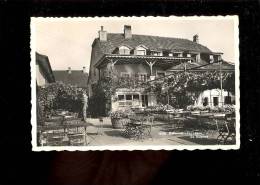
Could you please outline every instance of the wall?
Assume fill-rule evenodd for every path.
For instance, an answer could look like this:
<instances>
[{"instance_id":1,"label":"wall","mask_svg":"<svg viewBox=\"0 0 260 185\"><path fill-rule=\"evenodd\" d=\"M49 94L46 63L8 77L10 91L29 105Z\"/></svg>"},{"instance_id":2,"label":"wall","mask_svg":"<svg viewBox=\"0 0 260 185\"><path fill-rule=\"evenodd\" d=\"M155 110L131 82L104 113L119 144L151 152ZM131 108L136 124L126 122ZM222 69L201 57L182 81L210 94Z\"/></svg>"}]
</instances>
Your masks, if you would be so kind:
<instances>
[{"instance_id":1,"label":"wall","mask_svg":"<svg viewBox=\"0 0 260 185\"><path fill-rule=\"evenodd\" d=\"M219 106L223 106L221 105L225 102L224 101L225 96L228 96L228 93L230 97L231 95L231 102L234 102L235 100L235 96L230 93L226 92L228 91L223 90L222 93L223 99L223 103L221 100L221 90L219 89L213 89L211 90L206 90L199 95L198 99L195 103L195 105L202 106L203 106L203 101L205 97L208 97L209 102L209 106L214 106L213 103L213 97L218 97L219 101Z\"/></svg>"},{"instance_id":2,"label":"wall","mask_svg":"<svg viewBox=\"0 0 260 185\"><path fill-rule=\"evenodd\" d=\"M40 86L44 86L47 82L47 81L44 77L43 73L40 68L39 65L36 64L36 77L37 85Z\"/></svg>"},{"instance_id":3,"label":"wall","mask_svg":"<svg viewBox=\"0 0 260 185\"><path fill-rule=\"evenodd\" d=\"M100 47L100 43L95 40L93 43L92 48L91 54L91 58L89 72L89 78L88 82L89 88L89 96L92 96L92 91L91 86L92 84L97 82L99 75L98 69L94 68L94 66L97 62L103 55L103 53L101 51Z\"/></svg>"}]
</instances>

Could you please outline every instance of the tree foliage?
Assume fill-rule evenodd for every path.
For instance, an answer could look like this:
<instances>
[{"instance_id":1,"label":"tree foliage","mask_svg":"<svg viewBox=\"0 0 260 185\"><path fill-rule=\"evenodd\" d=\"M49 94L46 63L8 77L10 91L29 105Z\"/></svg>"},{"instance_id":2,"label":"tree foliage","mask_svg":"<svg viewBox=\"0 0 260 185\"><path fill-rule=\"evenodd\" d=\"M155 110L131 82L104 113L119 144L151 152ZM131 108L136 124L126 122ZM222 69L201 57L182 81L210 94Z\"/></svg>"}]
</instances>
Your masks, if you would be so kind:
<instances>
[{"instance_id":1,"label":"tree foliage","mask_svg":"<svg viewBox=\"0 0 260 185\"><path fill-rule=\"evenodd\" d=\"M83 103L82 98L83 100L82 93L83 89L75 86L69 85L64 84L64 83L57 82L55 83L48 84L44 87L38 87L37 92L37 98L41 112L42 112L42 116L45 117L50 114L54 110L58 109L67 110L73 112L77 112L81 114Z\"/></svg>"}]
</instances>

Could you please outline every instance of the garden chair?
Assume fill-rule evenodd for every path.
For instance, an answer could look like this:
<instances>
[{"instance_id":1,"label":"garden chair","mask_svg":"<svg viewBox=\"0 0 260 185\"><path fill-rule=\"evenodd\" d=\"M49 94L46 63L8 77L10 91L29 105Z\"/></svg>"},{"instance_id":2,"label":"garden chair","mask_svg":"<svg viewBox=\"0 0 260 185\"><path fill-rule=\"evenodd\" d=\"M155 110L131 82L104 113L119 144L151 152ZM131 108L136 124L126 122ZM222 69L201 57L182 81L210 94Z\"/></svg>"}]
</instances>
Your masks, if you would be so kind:
<instances>
[{"instance_id":1,"label":"garden chair","mask_svg":"<svg viewBox=\"0 0 260 185\"><path fill-rule=\"evenodd\" d=\"M69 145L74 146L81 146L86 145L86 144L85 140L86 142L85 134L83 133L75 133L71 134L68 134L69 141Z\"/></svg>"},{"instance_id":2,"label":"garden chair","mask_svg":"<svg viewBox=\"0 0 260 185\"><path fill-rule=\"evenodd\" d=\"M215 119L215 123L217 128L217 130L219 134L217 137L217 143L220 144L227 144L227 140L230 138L231 138L233 142L235 139L235 123L234 119L221 116L223 117Z\"/></svg>"},{"instance_id":3,"label":"garden chair","mask_svg":"<svg viewBox=\"0 0 260 185\"><path fill-rule=\"evenodd\" d=\"M228 139L229 139L230 137L231 141L235 141L236 132L235 119L236 118L228 117L227 117L225 122L227 130L227 134L224 140L224 144L227 144Z\"/></svg>"},{"instance_id":4,"label":"garden chair","mask_svg":"<svg viewBox=\"0 0 260 185\"><path fill-rule=\"evenodd\" d=\"M149 138L153 139L152 134L152 129L154 125L154 116L148 116L147 119L147 123L149 127L147 135L149 136L147 137L151 137Z\"/></svg>"},{"instance_id":5,"label":"garden chair","mask_svg":"<svg viewBox=\"0 0 260 185\"><path fill-rule=\"evenodd\" d=\"M55 133L47 133L46 136L46 145L49 146L61 146L66 145L65 134L63 133L57 133L53 132Z\"/></svg>"}]
</instances>

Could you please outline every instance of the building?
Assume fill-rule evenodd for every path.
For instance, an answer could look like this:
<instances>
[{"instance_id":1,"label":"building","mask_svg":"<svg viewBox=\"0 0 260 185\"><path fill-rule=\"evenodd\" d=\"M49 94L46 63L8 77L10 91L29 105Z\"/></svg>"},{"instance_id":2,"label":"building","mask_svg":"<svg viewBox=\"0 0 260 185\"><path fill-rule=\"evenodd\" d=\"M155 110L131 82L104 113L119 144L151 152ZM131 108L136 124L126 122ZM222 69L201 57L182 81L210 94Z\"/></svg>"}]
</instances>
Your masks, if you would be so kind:
<instances>
[{"instance_id":1,"label":"building","mask_svg":"<svg viewBox=\"0 0 260 185\"><path fill-rule=\"evenodd\" d=\"M38 95L38 91L40 88L44 88L47 84L56 82L55 81L55 77L54 77L53 73L48 57L44 55L40 54L36 52L36 84L37 82L36 91ZM36 103L37 117L37 123L39 124L43 124L44 120L43 116L42 115L42 109L43 109L40 105L38 97Z\"/></svg>"},{"instance_id":2,"label":"building","mask_svg":"<svg viewBox=\"0 0 260 185\"><path fill-rule=\"evenodd\" d=\"M55 78L53 74L53 73L48 57L44 55L40 54L36 52L36 76L37 86L43 86L43 88L46 84L55 82Z\"/></svg>"},{"instance_id":3,"label":"building","mask_svg":"<svg viewBox=\"0 0 260 185\"><path fill-rule=\"evenodd\" d=\"M132 81L143 82L168 75L178 71L210 63L214 63L215 64L209 65L195 70L204 70L208 71L213 70L217 70L220 68L219 64L214 62L222 60L222 53L218 52L214 52L199 43L199 36L195 34L192 40L177 38L162 37L145 35L138 35L132 34L131 26L125 24L123 33L107 33L102 26L100 31L98 33L99 37L95 39L92 45L92 49L89 76L89 93L90 97L94 95L93 88L96 83L110 73L116 74L123 79L132 79ZM111 102L111 109L115 110L121 107L138 107L138 108L156 105L157 103L156 97L153 93L145 92L143 88L132 88L118 88L115 93L115 97ZM199 96L201 100L197 101L197 104L203 104L205 97L212 93L212 100L208 100L208 105L217 104L216 93L217 90L210 90ZM234 65L227 62L223 61L221 66L223 71L234 71Z\"/></svg>"},{"instance_id":4,"label":"building","mask_svg":"<svg viewBox=\"0 0 260 185\"><path fill-rule=\"evenodd\" d=\"M82 70L72 70L69 66L67 70L54 70L53 73L57 82L64 82L62 83L67 84L87 89L88 75L87 70L86 72L86 67L83 67Z\"/></svg>"}]
</instances>

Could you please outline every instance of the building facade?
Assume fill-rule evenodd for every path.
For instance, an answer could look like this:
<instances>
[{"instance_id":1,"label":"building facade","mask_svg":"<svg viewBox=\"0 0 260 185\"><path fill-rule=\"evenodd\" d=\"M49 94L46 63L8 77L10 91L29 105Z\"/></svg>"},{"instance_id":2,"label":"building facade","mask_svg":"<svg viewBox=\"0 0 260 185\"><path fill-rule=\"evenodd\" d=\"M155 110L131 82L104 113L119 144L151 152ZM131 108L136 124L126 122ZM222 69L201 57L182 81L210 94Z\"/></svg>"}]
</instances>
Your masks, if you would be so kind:
<instances>
[{"instance_id":1,"label":"building facade","mask_svg":"<svg viewBox=\"0 0 260 185\"><path fill-rule=\"evenodd\" d=\"M135 85L144 83L149 80L153 80L157 78L161 78L179 71L183 71L187 68L193 68L197 66L202 66L206 64L215 63L195 70L193 71L214 71L220 69L220 64L214 62L221 60L221 70L226 71L234 71L234 65L231 64L222 60L222 53L218 52L214 52L199 43L199 36L195 34L192 40L177 38L162 37L145 35L138 35L132 34L131 26L125 24L123 33L107 33L102 26L101 29L98 33L99 37L94 40L92 47L91 59L88 83L89 97L94 96L93 88L98 82L100 80L111 74L117 77L121 81L130 81L133 85L126 88L117 88L115 94L112 98L111 109L114 110L127 107L143 108L149 106L157 105L157 100L155 94L145 91L141 86ZM206 98L208 96L208 105L219 104L220 100L216 100L216 94L217 90L210 90L210 92L206 91L201 94L196 104L205 104ZM222 96L227 93L222 91ZM210 93L213 97L209 97Z\"/></svg>"}]
</instances>

